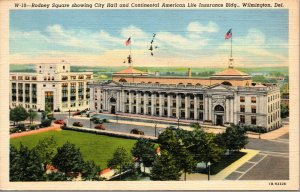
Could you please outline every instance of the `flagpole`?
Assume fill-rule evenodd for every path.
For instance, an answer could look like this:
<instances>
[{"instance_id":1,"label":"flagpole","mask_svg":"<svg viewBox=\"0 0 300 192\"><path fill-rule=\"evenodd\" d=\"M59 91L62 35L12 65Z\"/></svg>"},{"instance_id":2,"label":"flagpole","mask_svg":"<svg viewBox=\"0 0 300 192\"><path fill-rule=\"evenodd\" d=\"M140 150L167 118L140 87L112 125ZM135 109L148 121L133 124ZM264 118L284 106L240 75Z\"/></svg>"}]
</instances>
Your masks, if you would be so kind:
<instances>
[{"instance_id":1,"label":"flagpole","mask_svg":"<svg viewBox=\"0 0 300 192\"><path fill-rule=\"evenodd\" d=\"M231 30L231 59L232 57L232 41L233 37L232 28Z\"/></svg>"}]
</instances>

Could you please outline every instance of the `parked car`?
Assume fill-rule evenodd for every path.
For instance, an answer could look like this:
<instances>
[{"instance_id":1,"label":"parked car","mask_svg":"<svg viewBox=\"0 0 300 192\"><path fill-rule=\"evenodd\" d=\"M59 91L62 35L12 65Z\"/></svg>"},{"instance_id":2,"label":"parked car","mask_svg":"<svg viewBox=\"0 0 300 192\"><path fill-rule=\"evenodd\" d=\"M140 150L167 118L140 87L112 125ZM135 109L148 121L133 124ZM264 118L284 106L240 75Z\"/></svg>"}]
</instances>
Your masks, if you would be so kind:
<instances>
[{"instance_id":1,"label":"parked car","mask_svg":"<svg viewBox=\"0 0 300 192\"><path fill-rule=\"evenodd\" d=\"M74 116L82 114L78 111L76 112L75 112L71 115Z\"/></svg>"},{"instance_id":2,"label":"parked car","mask_svg":"<svg viewBox=\"0 0 300 192\"><path fill-rule=\"evenodd\" d=\"M97 124L97 126L96 124L94 128L97 129L101 130L105 130L105 128L103 124Z\"/></svg>"},{"instance_id":3,"label":"parked car","mask_svg":"<svg viewBox=\"0 0 300 192\"><path fill-rule=\"evenodd\" d=\"M74 121L73 126L82 127L83 127L83 124L79 122L75 122Z\"/></svg>"},{"instance_id":4,"label":"parked car","mask_svg":"<svg viewBox=\"0 0 300 192\"><path fill-rule=\"evenodd\" d=\"M63 125L65 122L63 120L59 119L54 121L55 124L59 124Z\"/></svg>"},{"instance_id":5,"label":"parked car","mask_svg":"<svg viewBox=\"0 0 300 192\"><path fill-rule=\"evenodd\" d=\"M135 134L144 135L144 132L139 130L135 128L130 131L131 134Z\"/></svg>"}]
</instances>

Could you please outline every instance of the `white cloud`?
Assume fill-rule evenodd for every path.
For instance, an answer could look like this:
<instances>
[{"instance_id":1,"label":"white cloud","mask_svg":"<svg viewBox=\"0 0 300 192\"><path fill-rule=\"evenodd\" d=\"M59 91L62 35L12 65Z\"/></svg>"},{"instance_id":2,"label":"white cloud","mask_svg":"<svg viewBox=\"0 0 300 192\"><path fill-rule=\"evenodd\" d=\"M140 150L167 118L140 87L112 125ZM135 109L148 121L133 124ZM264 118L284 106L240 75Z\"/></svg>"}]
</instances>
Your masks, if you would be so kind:
<instances>
[{"instance_id":1,"label":"white cloud","mask_svg":"<svg viewBox=\"0 0 300 192\"><path fill-rule=\"evenodd\" d=\"M195 33L199 34L205 32L211 33L218 32L219 29L217 24L211 21L206 25L204 25L200 23L195 21L196 22L190 22L187 28L187 31L191 33Z\"/></svg>"}]
</instances>

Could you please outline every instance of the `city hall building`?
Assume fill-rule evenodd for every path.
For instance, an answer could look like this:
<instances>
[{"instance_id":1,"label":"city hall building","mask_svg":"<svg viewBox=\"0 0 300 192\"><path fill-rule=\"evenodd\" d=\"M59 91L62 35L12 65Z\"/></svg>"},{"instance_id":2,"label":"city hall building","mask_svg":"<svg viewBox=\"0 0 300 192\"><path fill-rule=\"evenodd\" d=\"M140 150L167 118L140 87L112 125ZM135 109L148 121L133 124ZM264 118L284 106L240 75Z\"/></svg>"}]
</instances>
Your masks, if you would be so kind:
<instances>
[{"instance_id":1,"label":"city hall building","mask_svg":"<svg viewBox=\"0 0 300 192\"><path fill-rule=\"evenodd\" d=\"M143 72L131 67L125 69L112 75L112 80L103 82L95 82L89 85L91 93L91 98L90 107L91 111L115 114L116 113L126 115L157 118L177 121L177 117L182 121L202 123L216 125L222 125L231 123L265 127L269 130L275 129L281 126L280 111L280 90L278 85L274 84L257 84L252 82L252 77L230 66L228 68L207 78L192 77L190 68L185 76L160 76L158 72L151 74Z\"/></svg>"},{"instance_id":2,"label":"city hall building","mask_svg":"<svg viewBox=\"0 0 300 192\"><path fill-rule=\"evenodd\" d=\"M36 73L10 73L10 107L13 108L20 105L27 109L32 109L38 111L44 110L47 105L52 110L58 111L79 110L89 108L89 103L90 93L88 85L92 80L93 76L92 72L70 72L70 64L62 60L60 63L50 63L36 64Z\"/></svg>"}]
</instances>

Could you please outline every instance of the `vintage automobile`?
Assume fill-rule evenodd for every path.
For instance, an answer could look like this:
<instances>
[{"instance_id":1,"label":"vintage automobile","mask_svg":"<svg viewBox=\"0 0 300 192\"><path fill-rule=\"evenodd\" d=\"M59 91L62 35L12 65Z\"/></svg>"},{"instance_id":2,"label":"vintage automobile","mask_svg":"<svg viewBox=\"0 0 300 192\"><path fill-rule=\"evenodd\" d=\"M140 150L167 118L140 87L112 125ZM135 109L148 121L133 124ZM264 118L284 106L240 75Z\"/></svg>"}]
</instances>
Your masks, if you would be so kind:
<instances>
[{"instance_id":1,"label":"vintage automobile","mask_svg":"<svg viewBox=\"0 0 300 192\"><path fill-rule=\"evenodd\" d=\"M82 127L83 127L83 124L79 122L75 122L74 121L73 126Z\"/></svg>"},{"instance_id":2,"label":"vintage automobile","mask_svg":"<svg viewBox=\"0 0 300 192\"><path fill-rule=\"evenodd\" d=\"M135 128L130 131L131 134L135 134L144 135L144 132L139 130Z\"/></svg>"}]
</instances>

